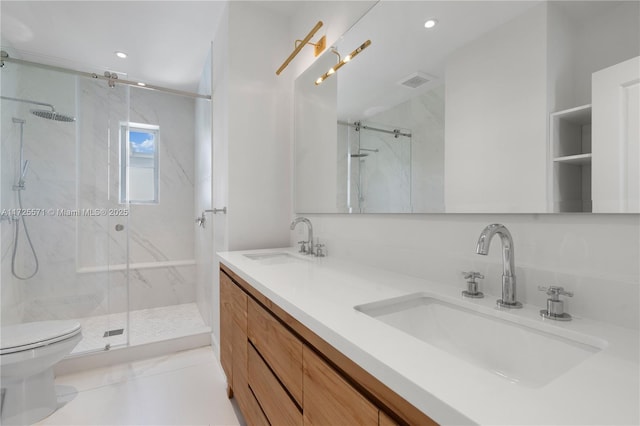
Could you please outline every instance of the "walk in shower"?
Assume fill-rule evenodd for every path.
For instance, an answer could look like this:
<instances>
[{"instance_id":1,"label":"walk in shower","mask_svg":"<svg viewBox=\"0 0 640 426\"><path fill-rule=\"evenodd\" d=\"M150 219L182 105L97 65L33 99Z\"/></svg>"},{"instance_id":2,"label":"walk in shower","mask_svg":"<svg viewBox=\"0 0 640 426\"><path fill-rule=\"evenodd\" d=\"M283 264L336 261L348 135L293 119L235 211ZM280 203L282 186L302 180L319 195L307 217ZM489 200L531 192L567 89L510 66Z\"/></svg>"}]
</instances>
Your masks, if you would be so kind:
<instances>
[{"instance_id":1,"label":"walk in shower","mask_svg":"<svg viewBox=\"0 0 640 426\"><path fill-rule=\"evenodd\" d=\"M211 319L201 314L197 301L194 207L196 108L211 108L208 101L202 103L192 97L150 90L25 63L6 61L1 71L1 148L0 152L1 268L0 280L3 324L59 319L77 319L82 323L84 339L73 352L79 354L190 336L209 336Z\"/></svg>"}]
</instances>

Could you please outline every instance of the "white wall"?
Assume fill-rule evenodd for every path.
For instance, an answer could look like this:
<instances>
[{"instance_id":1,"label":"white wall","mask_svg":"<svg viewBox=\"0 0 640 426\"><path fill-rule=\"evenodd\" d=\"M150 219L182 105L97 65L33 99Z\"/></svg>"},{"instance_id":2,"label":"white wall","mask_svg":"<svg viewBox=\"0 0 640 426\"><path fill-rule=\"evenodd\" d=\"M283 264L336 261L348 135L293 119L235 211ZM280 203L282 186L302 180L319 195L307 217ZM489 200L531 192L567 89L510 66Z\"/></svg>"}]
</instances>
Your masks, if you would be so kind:
<instances>
[{"instance_id":1,"label":"white wall","mask_svg":"<svg viewBox=\"0 0 640 426\"><path fill-rule=\"evenodd\" d=\"M295 122L294 137L298 142L294 149L294 177L293 181L295 206L296 212L310 212L333 213L339 212L338 188L341 183L338 179L338 146L336 142L338 127L336 119L337 111L337 78L329 78L319 86L315 86L315 80L335 64L335 57L324 55L310 66L310 72L299 77L295 82L294 111ZM346 178L343 182L346 188Z\"/></svg>"},{"instance_id":2,"label":"white wall","mask_svg":"<svg viewBox=\"0 0 640 426\"><path fill-rule=\"evenodd\" d=\"M565 1L556 1L548 3L548 51L550 98L549 111L553 112L591 103L591 82L593 73L636 56L640 53L640 27L639 23L640 3L632 1L595 1L587 2Z\"/></svg>"},{"instance_id":3,"label":"white wall","mask_svg":"<svg viewBox=\"0 0 640 426\"><path fill-rule=\"evenodd\" d=\"M286 245L288 238L287 228L290 220L291 200L289 189L291 184L289 151L290 131L292 113L291 102L292 90L286 79L279 78L275 73L282 60L278 54L279 47L291 42L288 33L288 20L267 9L259 2L231 2L229 6L229 42L228 157L228 233L230 250L279 246ZM261 28L257 39L256 28Z\"/></svg>"},{"instance_id":4,"label":"white wall","mask_svg":"<svg viewBox=\"0 0 640 426\"><path fill-rule=\"evenodd\" d=\"M319 19L326 23L316 37L326 35L328 46L342 34L372 5L372 1L332 2L292 2L293 15L284 13L286 2L255 1L251 2L229 2L226 6L213 42L212 88L213 92L213 202L216 207L228 206L228 214L215 216L214 251L289 246L289 225L292 218L293 96L294 79L315 59L310 48L305 48L279 77L274 73L292 51L296 40L304 37ZM219 333L219 277L216 272L212 290L213 342L217 345Z\"/></svg>"},{"instance_id":5,"label":"white wall","mask_svg":"<svg viewBox=\"0 0 640 426\"><path fill-rule=\"evenodd\" d=\"M575 106L591 103L591 79L592 73L632 58L638 56L640 51L640 2L634 1L613 2L614 7L607 7L603 13L592 17L588 21L580 23L577 27L575 36L576 44L575 61L573 65L575 102ZM595 2L605 4L610 2Z\"/></svg>"},{"instance_id":6,"label":"white wall","mask_svg":"<svg viewBox=\"0 0 640 426\"><path fill-rule=\"evenodd\" d=\"M289 237L288 228L291 212L291 168L290 145L292 127L292 82L290 78L276 77L275 72L283 59L278 50L290 43L288 19L259 2L230 2L226 7L213 43L212 87L214 92L213 101L213 202L215 207L227 206L228 214L214 217L214 251L218 251L287 246ZM213 342L219 347L219 276L216 271L212 291Z\"/></svg>"},{"instance_id":7,"label":"white wall","mask_svg":"<svg viewBox=\"0 0 640 426\"><path fill-rule=\"evenodd\" d=\"M546 211L547 119L547 52L546 48L547 4L541 4L522 15L477 39L452 54L446 63L445 108L445 211L450 212L542 212Z\"/></svg>"}]
</instances>

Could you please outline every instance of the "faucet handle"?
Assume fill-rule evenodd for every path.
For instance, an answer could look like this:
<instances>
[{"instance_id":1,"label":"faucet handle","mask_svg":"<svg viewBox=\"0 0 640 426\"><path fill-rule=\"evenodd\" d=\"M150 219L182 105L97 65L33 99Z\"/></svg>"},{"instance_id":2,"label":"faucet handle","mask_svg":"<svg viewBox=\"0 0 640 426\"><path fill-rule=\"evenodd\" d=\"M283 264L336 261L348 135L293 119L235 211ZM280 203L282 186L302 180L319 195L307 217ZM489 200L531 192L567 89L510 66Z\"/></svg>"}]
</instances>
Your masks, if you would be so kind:
<instances>
[{"instance_id":1,"label":"faucet handle","mask_svg":"<svg viewBox=\"0 0 640 426\"><path fill-rule=\"evenodd\" d=\"M467 281L467 290L461 292L464 297L475 298L483 298L484 294L478 290L478 284L475 279L484 279L484 277L481 273L473 271L468 272L462 272L462 274Z\"/></svg>"},{"instance_id":2,"label":"faucet handle","mask_svg":"<svg viewBox=\"0 0 640 426\"><path fill-rule=\"evenodd\" d=\"M307 253L307 249L306 247L307 241L300 241L297 243L301 245L300 246L299 252L302 253Z\"/></svg>"},{"instance_id":3,"label":"faucet handle","mask_svg":"<svg viewBox=\"0 0 640 426\"><path fill-rule=\"evenodd\" d=\"M540 311L540 315L544 318L561 321L569 321L573 318L570 314L564 312L564 302L558 298L561 295L572 297L574 292L565 291L563 287L557 286L550 286L548 287L538 286L538 290L545 291L547 295L551 296L551 298L547 299L547 308Z\"/></svg>"},{"instance_id":4,"label":"faucet handle","mask_svg":"<svg viewBox=\"0 0 640 426\"><path fill-rule=\"evenodd\" d=\"M318 257L324 257L326 256L323 249L325 246L325 244L322 244L318 243L315 245L316 251L315 256Z\"/></svg>"},{"instance_id":5,"label":"faucet handle","mask_svg":"<svg viewBox=\"0 0 640 426\"><path fill-rule=\"evenodd\" d=\"M483 279L485 278L481 273L473 271L468 271L470 272L462 272L463 277L471 282L475 282L476 279Z\"/></svg>"},{"instance_id":6,"label":"faucet handle","mask_svg":"<svg viewBox=\"0 0 640 426\"><path fill-rule=\"evenodd\" d=\"M552 286L546 287L542 286L538 286L538 290L541 291L545 291L547 295L552 296L553 301L554 300L559 300L559 296L562 295L570 297L573 297L574 293L569 291L565 291L563 287L559 286Z\"/></svg>"}]
</instances>

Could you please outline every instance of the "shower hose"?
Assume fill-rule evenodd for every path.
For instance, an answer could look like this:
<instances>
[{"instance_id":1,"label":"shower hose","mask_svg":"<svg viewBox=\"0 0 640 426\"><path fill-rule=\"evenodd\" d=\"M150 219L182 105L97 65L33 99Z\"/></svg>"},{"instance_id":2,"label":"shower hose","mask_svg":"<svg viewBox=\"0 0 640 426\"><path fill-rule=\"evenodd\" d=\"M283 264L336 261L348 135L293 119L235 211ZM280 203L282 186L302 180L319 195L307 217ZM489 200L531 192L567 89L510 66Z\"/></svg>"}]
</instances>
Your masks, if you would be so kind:
<instances>
[{"instance_id":1,"label":"shower hose","mask_svg":"<svg viewBox=\"0 0 640 426\"><path fill-rule=\"evenodd\" d=\"M26 280L35 276L39 269L39 261L28 231L28 228L23 215L21 215L15 219L14 226L15 226L13 250L12 255L11 269L13 276L20 280ZM18 246L20 230L20 221L22 223L27 241L29 245L35 261L35 269L29 276L20 276L16 270L17 250ZM23 211L22 199L21 194L21 190L18 190L18 200L20 211Z\"/></svg>"}]
</instances>

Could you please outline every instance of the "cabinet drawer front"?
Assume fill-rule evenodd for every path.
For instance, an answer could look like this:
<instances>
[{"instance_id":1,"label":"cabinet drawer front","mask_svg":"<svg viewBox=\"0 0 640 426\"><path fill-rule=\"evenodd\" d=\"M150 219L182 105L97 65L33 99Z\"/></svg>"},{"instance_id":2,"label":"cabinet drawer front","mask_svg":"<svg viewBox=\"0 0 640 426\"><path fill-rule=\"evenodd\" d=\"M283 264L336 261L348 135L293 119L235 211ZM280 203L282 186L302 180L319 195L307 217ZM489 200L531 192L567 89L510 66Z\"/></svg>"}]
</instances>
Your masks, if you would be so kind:
<instances>
[{"instance_id":1,"label":"cabinet drawer front","mask_svg":"<svg viewBox=\"0 0 640 426\"><path fill-rule=\"evenodd\" d=\"M235 284L225 276L221 271L220 276L220 341L221 363L226 376L229 388L232 388L232 335L233 323L231 310L232 304L232 288Z\"/></svg>"},{"instance_id":2,"label":"cabinet drawer front","mask_svg":"<svg viewBox=\"0 0 640 426\"><path fill-rule=\"evenodd\" d=\"M274 425L302 425L303 421L301 412L254 348L249 343L248 348L248 382L270 423Z\"/></svg>"},{"instance_id":3,"label":"cabinet drawer front","mask_svg":"<svg viewBox=\"0 0 640 426\"><path fill-rule=\"evenodd\" d=\"M248 425L265 426L269 425L268 421L249 387L247 377L248 359L247 348L248 344L247 337L236 323L233 323L233 393Z\"/></svg>"},{"instance_id":4,"label":"cabinet drawer front","mask_svg":"<svg viewBox=\"0 0 640 426\"><path fill-rule=\"evenodd\" d=\"M385 413L381 410L379 413L379 426L399 426L399 424Z\"/></svg>"},{"instance_id":5,"label":"cabinet drawer front","mask_svg":"<svg viewBox=\"0 0 640 426\"><path fill-rule=\"evenodd\" d=\"M223 281L228 290L228 297L226 301L229 305L229 307L233 321L237 323L242 331L246 334L247 326L247 301L248 297L246 293L239 287L225 274L221 274L220 284L221 286L221 293L223 288Z\"/></svg>"},{"instance_id":6,"label":"cabinet drawer front","mask_svg":"<svg viewBox=\"0 0 640 426\"><path fill-rule=\"evenodd\" d=\"M378 425L379 410L366 399L348 383L329 365L308 348L304 347L304 419L305 425Z\"/></svg>"},{"instance_id":7,"label":"cabinet drawer front","mask_svg":"<svg viewBox=\"0 0 640 426\"><path fill-rule=\"evenodd\" d=\"M253 299L249 299L248 306L248 337L265 360L299 405L302 406L302 342L288 330L268 312L256 303Z\"/></svg>"}]
</instances>

